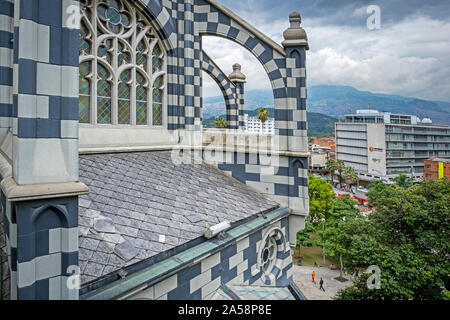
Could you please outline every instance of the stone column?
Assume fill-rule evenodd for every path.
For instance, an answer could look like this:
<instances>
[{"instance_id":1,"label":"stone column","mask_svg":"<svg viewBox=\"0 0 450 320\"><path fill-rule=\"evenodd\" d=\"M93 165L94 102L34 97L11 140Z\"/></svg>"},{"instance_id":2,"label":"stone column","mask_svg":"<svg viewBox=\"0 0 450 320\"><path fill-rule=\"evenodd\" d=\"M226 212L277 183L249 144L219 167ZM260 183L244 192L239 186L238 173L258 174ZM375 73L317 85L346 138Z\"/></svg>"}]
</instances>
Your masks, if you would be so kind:
<instances>
[{"instance_id":1,"label":"stone column","mask_svg":"<svg viewBox=\"0 0 450 320\"><path fill-rule=\"evenodd\" d=\"M296 233L304 227L305 218L309 211L308 180L307 172L308 168L307 154L308 150L307 125L306 98L306 50L309 50L307 35L304 29L300 26L301 22L301 17L298 12L294 12L289 15L290 27L283 33L284 39L282 43L286 52L286 78L287 104L285 118L287 125L286 131L287 135L287 149L294 154L289 157L290 177L293 181L289 188L289 207L294 211L289 218L290 244L295 246L296 240Z\"/></svg>"},{"instance_id":2,"label":"stone column","mask_svg":"<svg viewBox=\"0 0 450 320\"><path fill-rule=\"evenodd\" d=\"M88 192L87 187L78 181L78 64L79 2L70 0L52 0L14 1L14 48L12 146L11 160L6 152L1 153L1 173L2 205L8 219L12 275L11 297L19 299L78 299L77 286L67 286L67 280L75 271L78 264L78 195Z\"/></svg>"},{"instance_id":3,"label":"stone column","mask_svg":"<svg viewBox=\"0 0 450 320\"><path fill-rule=\"evenodd\" d=\"M236 62L233 66L233 72L229 75L229 79L235 84L236 88L236 103L238 107L237 113L238 129L243 130L245 129L244 116L244 85L246 82L246 77L241 71L241 65ZM228 119L228 112L227 117Z\"/></svg>"},{"instance_id":4,"label":"stone column","mask_svg":"<svg viewBox=\"0 0 450 320\"><path fill-rule=\"evenodd\" d=\"M285 40L282 43L286 51L286 80L288 112L288 151L308 152L307 136L306 91L306 50L309 50L308 41L306 33L301 26L301 18L299 12L294 12L289 15L290 26L283 34Z\"/></svg>"},{"instance_id":5,"label":"stone column","mask_svg":"<svg viewBox=\"0 0 450 320\"><path fill-rule=\"evenodd\" d=\"M2 143L10 131L11 125L11 118L13 115L12 95L13 83L13 42L12 42L14 31L13 19L14 15L14 4L7 0L0 0L0 25L2 26L0 30L1 37L0 38L0 144Z\"/></svg>"}]
</instances>

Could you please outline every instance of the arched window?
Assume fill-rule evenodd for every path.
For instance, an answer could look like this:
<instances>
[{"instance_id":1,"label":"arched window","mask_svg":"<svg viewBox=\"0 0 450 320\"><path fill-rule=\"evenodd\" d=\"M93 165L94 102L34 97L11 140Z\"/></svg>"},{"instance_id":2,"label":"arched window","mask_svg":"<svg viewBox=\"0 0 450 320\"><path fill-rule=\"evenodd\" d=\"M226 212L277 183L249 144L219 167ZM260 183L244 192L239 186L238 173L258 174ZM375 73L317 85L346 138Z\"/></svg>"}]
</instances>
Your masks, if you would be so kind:
<instances>
[{"instance_id":1,"label":"arched window","mask_svg":"<svg viewBox=\"0 0 450 320\"><path fill-rule=\"evenodd\" d=\"M166 55L155 31L147 20L138 9L126 1L118 0L81 0L81 17L79 47L80 54L79 89L79 122L84 124L115 125L163 126L164 122L166 87Z\"/></svg>"}]
</instances>

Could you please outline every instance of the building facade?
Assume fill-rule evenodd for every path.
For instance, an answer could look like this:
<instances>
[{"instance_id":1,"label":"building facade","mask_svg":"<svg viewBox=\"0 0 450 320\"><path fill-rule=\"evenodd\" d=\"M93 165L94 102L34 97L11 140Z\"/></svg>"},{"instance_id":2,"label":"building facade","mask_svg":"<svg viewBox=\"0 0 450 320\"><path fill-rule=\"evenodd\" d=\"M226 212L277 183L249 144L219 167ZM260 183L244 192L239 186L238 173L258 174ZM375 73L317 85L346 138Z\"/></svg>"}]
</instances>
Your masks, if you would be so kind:
<instances>
[{"instance_id":1,"label":"building facade","mask_svg":"<svg viewBox=\"0 0 450 320\"><path fill-rule=\"evenodd\" d=\"M292 284L290 248L308 213L306 94L306 62L307 38L298 13L290 14L290 27L285 31L282 46L276 43L218 2L211 0L134 0L0 0L0 161L3 251L7 257L7 275L3 293L12 299L180 299L233 298L255 286L264 287L270 297L301 298ZM229 77L225 75L201 48L204 35L221 37L235 42L251 52L263 66L271 83L275 99L275 136L262 137L245 135L243 113L245 79L237 67ZM221 132L204 130L202 126L202 69L214 77L227 102L227 129ZM205 229L227 220L231 227L213 239L202 237Z\"/></svg>"},{"instance_id":2,"label":"building facade","mask_svg":"<svg viewBox=\"0 0 450 320\"><path fill-rule=\"evenodd\" d=\"M274 135L275 133L275 122L274 118L268 118L263 124L261 120L256 117L251 117L246 114L244 116L245 128L245 132L247 133L251 133L269 135Z\"/></svg>"},{"instance_id":3,"label":"building facade","mask_svg":"<svg viewBox=\"0 0 450 320\"><path fill-rule=\"evenodd\" d=\"M438 180L444 178L450 179L450 158L441 158L436 156L425 160L424 163L424 173L423 175L425 180L430 179L434 180Z\"/></svg>"},{"instance_id":4,"label":"building facade","mask_svg":"<svg viewBox=\"0 0 450 320\"><path fill-rule=\"evenodd\" d=\"M346 116L344 122L335 123L336 145L337 159L343 161L357 170L361 180L368 181L375 179L382 179L388 181L400 173L419 179L423 178L423 172L424 160L432 156L445 157L450 155L450 127L435 125L428 119L419 120L416 116L381 113L375 110L360 110L355 114Z\"/></svg>"}]
</instances>

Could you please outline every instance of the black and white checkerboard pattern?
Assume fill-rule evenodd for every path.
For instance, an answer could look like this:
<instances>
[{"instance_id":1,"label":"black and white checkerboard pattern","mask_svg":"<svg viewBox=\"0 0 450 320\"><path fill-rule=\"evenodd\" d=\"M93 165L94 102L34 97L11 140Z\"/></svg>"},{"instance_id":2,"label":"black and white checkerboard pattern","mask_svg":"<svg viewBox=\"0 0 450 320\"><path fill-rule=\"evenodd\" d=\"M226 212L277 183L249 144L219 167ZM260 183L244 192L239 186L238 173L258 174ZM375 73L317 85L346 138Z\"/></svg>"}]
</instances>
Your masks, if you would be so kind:
<instances>
[{"instance_id":1,"label":"black and white checkerboard pattern","mask_svg":"<svg viewBox=\"0 0 450 320\"><path fill-rule=\"evenodd\" d=\"M13 177L18 184L54 183L78 180L78 41L79 25L77 19L79 0L0 0L0 137L11 130L13 137ZM201 43L202 35L220 36L238 43L250 51L261 63L270 78L275 100L275 126L280 150L306 151L306 80L304 47L284 49L273 43L212 1L202 0L135 0L136 4L146 13L163 41L168 55L168 129L173 130L182 129L197 131L202 129L201 73L203 62ZM60 198L18 204L14 207L5 199L4 212L8 233L12 290L12 298L27 299L76 298L77 294L67 290L65 281L69 274L66 269L77 262L77 242L74 238L78 214L76 198ZM284 206L295 207L295 200L304 201L299 196L307 189L305 168L294 164L306 160L285 158L287 164L280 174L264 175L259 164L224 164L218 166L248 184L253 184L270 194ZM230 128L243 127L244 90L239 86L234 94L238 107L229 109ZM224 90L227 96L233 97L232 85ZM38 247L32 245L37 242L46 244ZM259 173L253 173L259 165Z\"/></svg>"},{"instance_id":2,"label":"black and white checkerboard pattern","mask_svg":"<svg viewBox=\"0 0 450 320\"><path fill-rule=\"evenodd\" d=\"M292 261L290 247L287 241L288 235L288 216L278 221L273 223L268 226L230 244L219 252L200 259L191 266L132 296L127 299L183 300L185 299L204 300L211 299L219 288L225 284L234 285L277 286L281 287L286 286L292 281ZM269 275L262 271L261 254L267 236L275 236L277 243L277 252L275 265Z\"/></svg>"},{"instance_id":3,"label":"black and white checkerboard pattern","mask_svg":"<svg viewBox=\"0 0 450 320\"><path fill-rule=\"evenodd\" d=\"M229 80L227 76L224 73L205 52L202 52L202 70L209 74L218 85L223 95L225 100L228 129L238 129L239 124L238 119L239 109L238 111L237 96L237 88L235 84Z\"/></svg>"}]
</instances>

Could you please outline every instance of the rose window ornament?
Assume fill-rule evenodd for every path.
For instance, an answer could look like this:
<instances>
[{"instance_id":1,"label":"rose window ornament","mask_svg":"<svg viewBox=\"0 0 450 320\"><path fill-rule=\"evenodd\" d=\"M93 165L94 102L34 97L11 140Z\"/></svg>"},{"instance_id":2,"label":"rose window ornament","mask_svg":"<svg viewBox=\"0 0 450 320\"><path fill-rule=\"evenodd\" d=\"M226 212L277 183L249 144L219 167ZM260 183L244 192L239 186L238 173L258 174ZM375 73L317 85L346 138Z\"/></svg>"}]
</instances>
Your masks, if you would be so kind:
<instances>
[{"instance_id":1,"label":"rose window ornament","mask_svg":"<svg viewBox=\"0 0 450 320\"><path fill-rule=\"evenodd\" d=\"M130 18L122 3L116 0L107 0L105 1L99 1L97 8L97 13L99 18L107 27L111 31L117 34L122 32L130 27Z\"/></svg>"},{"instance_id":2,"label":"rose window ornament","mask_svg":"<svg viewBox=\"0 0 450 320\"><path fill-rule=\"evenodd\" d=\"M263 251L262 249L261 259L263 266L263 268L264 272L269 273L272 269L274 265L275 259L276 261L277 245L276 240L272 237L267 237L265 245Z\"/></svg>"}]
</instances>

